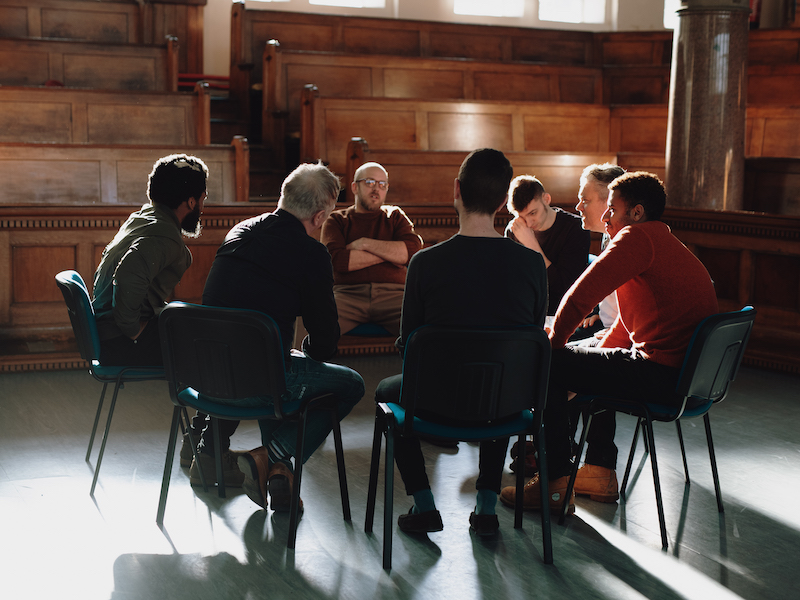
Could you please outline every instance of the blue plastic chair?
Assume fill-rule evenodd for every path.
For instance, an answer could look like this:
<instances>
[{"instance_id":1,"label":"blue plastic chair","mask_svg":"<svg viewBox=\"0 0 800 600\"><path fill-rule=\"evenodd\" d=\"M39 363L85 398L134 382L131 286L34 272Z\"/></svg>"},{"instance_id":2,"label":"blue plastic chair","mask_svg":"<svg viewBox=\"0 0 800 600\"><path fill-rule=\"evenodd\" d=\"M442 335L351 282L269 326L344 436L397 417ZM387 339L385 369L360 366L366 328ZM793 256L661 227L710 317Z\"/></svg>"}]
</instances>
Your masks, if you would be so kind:
<instances>
[{"instance_id":1,"label":"blue plastic chair","mask_svg":"<svg viewBox=\"0 0 800 600\"><path fill-rule=\"evenodd\" d=\"M484 441L517 435L524 463L525 435L537 432L538 458L542 483L542 504L541 519L545 564L553 563L547 482L547 464L542 420L546 401L550 362L550 343L543 330L535 327L512 329L469 329L422 326L409 336L404 357L400 403L379 403L377 407L371 461L365 531L370 534L373 527L382 436L386 438L384 508L383 569L391 570L393 516L394 435L411 436L418 434L450 441ZM524 469L518 469L516 480L515 528L522 528ZM417 409L423 410L427 418L417 416Z\"/></svg>"},{"instance_id":2,"label":"blue plastic chair","mask_svg":"<svg viewBox=\"0 0 800 600\"><path fill-rule=\"evenodd\" d=\"M215 439L219 440L218 419L239 420L277 419L297 421L299 426L296 441L297 452L290 509L290 523L287 547L295 548L301 480L304 459L303 450L306 416L310 410L328 410L331 414L344 521L351 519L340 427L338 414L331 393L296 401L286 395L285 368L283 349L279 328L272 318L258 311L193 305L181 302L171 302L159 315L160 336L165 369L171 399L175 405L169 439L157 519L159 526L163 520L176 443L178 438L181 411L191 407L210 416ZM219 497L226 497L220 447L215 444L216 467ZM269 407L255 397L272 397L273 404Z\"/></svg>"},{"instance_id":3,"label":"blue plastic chair","mask_svg":"<svg viewBox=\"0 0 800 600\"><path fill-rule=\"evenodd\" d=\"M724 512L708 412L714 404L723 400L738 372L756 315L756 310L750 305L738 311L715 314L704 319L697 327L689 344L676 388L676 399L683 399L674 406L666 406L645 401L637 402L598 396L578 396L571 400L585 406L583 414L584 426L566 496L570 498L593 415L601 411L612 410L636 416L637 422L620 491L621 497L625 499L626 489L641 428L646 452L650 456L663 549L667 548L668 544L652 422L675 422L683 461L686 486L690 482L680 421L684 418L703 417L718 509L720 513ZM565 501L558 523L563 523L568 505Z\"/></svg>"},{"instance_id":4,"label":"blue plastic chair","mask_svg":"<svg viewBox=\"0 0 800 600\"><path fill-rule=\"evenodd\" d=\"M67 306L71 323L81 357L89 363L89 371L93 377L103 385L93 425L85 460L89 462L92 448L108 385L113 383L114 387L111 403L109 407L106 424L90 490L90 495L94 495L119 390L128 382L159 380L164 380L164 369L160 367L147 367L105 366L100 363L100 344L95 317L88 288L79 274L72 269L56 274L56 282L61 291Z\"/></svg>"}]
</instances>

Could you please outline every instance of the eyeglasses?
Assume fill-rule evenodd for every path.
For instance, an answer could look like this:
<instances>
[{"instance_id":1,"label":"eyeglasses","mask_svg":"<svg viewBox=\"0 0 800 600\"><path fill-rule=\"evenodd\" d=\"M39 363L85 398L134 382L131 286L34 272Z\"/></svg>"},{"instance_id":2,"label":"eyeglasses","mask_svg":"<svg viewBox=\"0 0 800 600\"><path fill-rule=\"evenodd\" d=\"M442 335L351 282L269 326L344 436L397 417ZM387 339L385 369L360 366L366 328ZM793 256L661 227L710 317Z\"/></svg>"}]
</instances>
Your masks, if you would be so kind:
<instances>
[{"instance_id":1,"label":"eyeglasses","mask_svg":"<svg viewBox=\"0 0 800 600\"><path fill-rule=\"evenodd\" d=\"M388 181L381 180L377 180L369 178L361 179L355 181L358 182L364 182L368 187L373 188L377 185L380 190L386 190L388 187Z\"/></svg>"}]
</instances>

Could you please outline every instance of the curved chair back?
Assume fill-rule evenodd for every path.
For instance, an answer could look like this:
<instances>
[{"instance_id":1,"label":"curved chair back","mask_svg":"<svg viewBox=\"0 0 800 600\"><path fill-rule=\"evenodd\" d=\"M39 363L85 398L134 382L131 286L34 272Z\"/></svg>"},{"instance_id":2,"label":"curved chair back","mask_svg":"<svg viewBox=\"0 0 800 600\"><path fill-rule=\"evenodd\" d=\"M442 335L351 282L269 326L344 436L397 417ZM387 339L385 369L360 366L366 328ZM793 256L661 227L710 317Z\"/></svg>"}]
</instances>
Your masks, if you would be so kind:
<instances>
[{"instance_id":1,"label":"curved chair back","mask_svg":"<svg viewBox=\"0 0 800 600\"><path fill-rule=\"evenodd\" d=\"M61 291L67 306L71 323L81 357L91 364L99 360L100 352L100 344L94 312L91 302L91 298L86 285L80 274L73 270L60 271L56 276L56 281Z\"/></svg>"},{"instance_id":2,"label":"curved chair back","mask_svg":"<svg viewBox=\"0 0 800 600\"><path fill-rule=\"evenodd\" d=\"M715 314L708 317L699 324L688 347L676 392L687 398L708 402L721 401L727 393L730 384L736 377L754 322L756 310L749 305L739 311Z\"/></svg>"},{"instance_id":3,"label":"curved chair back","mask_svg":"<svg viewBox=\"0 0 800 600\"><path fill-rule=\"evenodd\" d=\"M405 434L410 433L415 412L422 411L426 420L465 424L474 422L482 425L514 416L527 409L535 409L540 420L546 399L550 361L550 343L542 328L531 327L508 329L450 328L438 326L423 326L412 332L407 344L404 358L402 386L400 403L406 411ZM539 406L533 406L534 399L538 399Z\"/></svg>"},{"instance_id":4,"label":"curved chair back","mask_svg":"<svg viewBox=\"0 0 800 600\"><path fill-rule=\"evenodd\" d=\"M171 302L159 315L159 324L165 370L173 399L182 388L191 388L217 402L267 395L274 399L277 410L285 390L284 360L279 328L272 318L259 311L194 305L180 302Z\"/></svg>"}]
</instances>

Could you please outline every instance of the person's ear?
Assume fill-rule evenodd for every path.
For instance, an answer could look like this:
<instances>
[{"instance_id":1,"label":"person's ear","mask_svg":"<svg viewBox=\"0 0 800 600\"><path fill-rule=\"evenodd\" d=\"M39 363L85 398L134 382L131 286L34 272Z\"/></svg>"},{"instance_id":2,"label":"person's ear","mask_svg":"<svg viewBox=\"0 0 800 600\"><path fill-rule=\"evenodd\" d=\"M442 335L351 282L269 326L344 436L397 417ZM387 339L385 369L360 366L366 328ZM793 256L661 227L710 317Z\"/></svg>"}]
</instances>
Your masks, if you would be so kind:
<instances>
[{"instance_id":1,"label":"person's ear","mask_svg":"<svg viewBox=\"0 0 800 600\"><path fill-rule=\"evenodd\" d=\"M548 206L550 206L551 202L551 195L548 193L544 192L542 195L542 202Z\"/></svg>"},{"instance_id":2,"label":"person's ear","mask_svg":"<svg viewBox=\"0 0 800 600\"><path fill-rule=\"evenodd\" d=\"M632 208L631 213L633 220L636 222L644 221L646 217L645 210L642 204L637 204Z\"/></svg>"},{"instance_id":3,"label":"person's ear","mask_svg":"<svg viewBox=\"0 0 800 600\"><path fill-rule=\"evenodd\" d=\"M461 195L460 190L460 182L457 177L454 180L454 199L458 199Z\"/></svg>"},{"instance_id":4,"label":"person's ear","mask_svg":"<svg viewBox=\"0 0 800 600\"><path fill-rule=\"evenodd\" d=\"M312 225L316 228L321 227L324 222L326 218L326 210L320 210L315 213L312 217Z\"/></svg>"}]
</instances>

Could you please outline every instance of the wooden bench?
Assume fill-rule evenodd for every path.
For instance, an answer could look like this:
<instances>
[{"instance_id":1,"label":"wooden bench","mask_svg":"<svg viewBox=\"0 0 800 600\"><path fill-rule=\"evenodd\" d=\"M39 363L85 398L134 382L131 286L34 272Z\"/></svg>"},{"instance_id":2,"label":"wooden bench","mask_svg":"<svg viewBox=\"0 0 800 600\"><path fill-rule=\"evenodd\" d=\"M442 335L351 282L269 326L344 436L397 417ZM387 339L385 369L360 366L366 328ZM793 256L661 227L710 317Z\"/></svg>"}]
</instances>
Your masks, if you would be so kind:
<instances>
[{"instance_id":1,"label":"wooden bench","mask_svg":"<svg viewBox=\"0 0 800 600\"><path fill-rule=\"evenodd\" d=\"M0 181L4 182L0 201L2 205L25 204L52 205L141 204L146 202L146 181L155 161L164 156L178 152L198 156L209 167L208 204L228 204L249 201L249 151L246 139L238 137L228 146L118 146L43 144L0 144Z\"/></svg>"},{"instance_id":2,"label":"wooden bench","mask_svg":"<svg viewBox=\"0 0 800 600\"><path fill-rule=\"evenodd\" d=\"M76 40L118 44L156 44L168 36L175 36L183 43L179 49L179 68L181 72L203 73L203 10L206 0L126 0L104 1L74 0L0 0L0 37L17 38L47 38Z\"/></svg>"},{"instance_id":3,"label":"wooden bench","mask_svg":"<svg viewBox=\"0 0 800 600\"><path fill-rule=\"evenodd\" d=\"M0 87L0 143L29 143L46 142L76 144L149 144L183 146L210 144L210 101L206 85L198 84L194 93L101 91L63 88L34 88Z\"/></svg>"},{"instance_id":4,"label":"wooden bench","mask_svg":"<svg viewBox=\"0 0 800 600\"><path fill-rule=\"evenodd\" d=\"M444 207L445 216L452 216L453 184L459 169L468 152L461 151L377 150L371 148L367 140L354 139L347 145L346 166L343 175L347 189L346 204L350 204L355 200L348 184L353 181L356 169L367 161L379 162L389 172L391 184L387 202L400 205L407 211L413 206L426 207ZM588 164L609 162L617 163L617 155L608 152L579 154L532 152L505 152L506 156L512 164L515 175L529 174L538 177L552 197L553 204L574 211L579 185L579 176ZM426 244L434 243L424 236Z\"/></svg>"},{"instance_id":5,"label":"wooden bench","mask_svg":"<svg viewBox=\"0 0 800 600\"><path fill-rule=\"evenodd\" d=\"M301 118L301 97L305 84L314 83L327 97L348 98L368 97L443 100L489 100L557 102L599 104L601 100L601 72L599 68L565 65L539 65L446 59L314 52L284 49L274 39L264 47L262 65L262 125L264 142L271 140L274 147L282 146L284 134L299 134ZM286 121L284 133L281 121Z\"/></svg>"},{"instance_id":6,"label":"wooden bench","mask_svg":"<svg viewBox=\"0 0 800 600\"><path fill-rule=\"evenodd\" d=\"M586 32L447 23L441 22L344 16L246 9L243 1L237 0L233 3L231 21L231 95L247 107L251 86L261 82L261 71L257 66L268 40L279 39L284 49L368 55L471 59L482 61L521 62L592 66L592 33Z\"/></svg>"},{"instance_id":7,"label":"wooden bench","mask_svg":"<svg viewBox=\"0 0 800 600\"><path fill-rule=\"evenodd\" d=\"M99 42L67 41L57 40L0 38L0 64L4 65L0 77L0 86L41 86L48 82L57 82L67 87L139 91L178 91L178 38L170 37L164 45L111 44Z\"/></svg>"},{"instance_id":8,"label":"wooden bench","mask_svg":"<svg viewBox=\"0 0 800 600\"><path fill-rule=\"evenodd\" d=\"M370 141L373 151L394 150L432 150L468 152L479 147L494 147L505 152L600 153L609 152L608 140L609 108L604 106L560 103L469 101L450 102L446 101L375 98L355 99L321 98L315 87L304 89L301 153L301 160L323 159L337 173L344 174L347 145L352 137L361 137Z\"/></svg>"}]
</instances>

